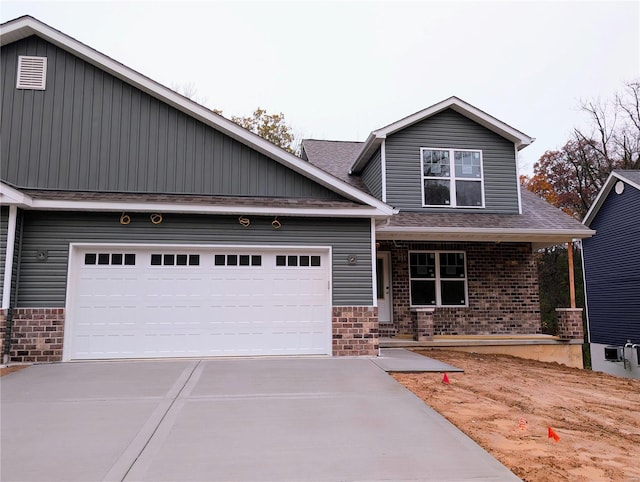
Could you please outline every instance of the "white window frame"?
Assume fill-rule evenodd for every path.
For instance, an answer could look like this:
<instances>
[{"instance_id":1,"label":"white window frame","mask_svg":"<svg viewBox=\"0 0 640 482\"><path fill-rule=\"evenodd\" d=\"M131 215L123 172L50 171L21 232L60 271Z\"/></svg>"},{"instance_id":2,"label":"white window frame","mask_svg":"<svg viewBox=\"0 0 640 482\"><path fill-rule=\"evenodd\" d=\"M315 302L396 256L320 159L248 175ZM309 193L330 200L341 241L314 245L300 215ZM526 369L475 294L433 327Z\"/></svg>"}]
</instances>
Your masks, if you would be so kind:
<instances>
[{"instance_id":1,"label":"white window frame","mask_svg":"<svg viewBox=\"0 0 640 482\"><path fill-rule=\"evenodd\" d=\"M408 254L407 263L409 283L410 307L437 307L460 308L465 308L469 306L468 283L467 252L462 250L410 250ZM445 253L464 254L464 278L442 278L440 275L440 259L439 255ZM435 278L412 278L411 273L411 254L434 254L435 258ZM421 281L435 281L436 305L418 305L413 303L412 296L412 280ZM464 281L465 304L446 305L442 304L441 281Z\"/></svg>"},{"instance_id":2,"label":"white window frame","mask_svg":"<svg viewBox=\"0 0 640 482\"><path fill-rule=\"evenodd\" d=\"M481 209L485 207L484 173L483 162L483 151L479 149L440 148L436 147L420 147L421 186L422 206L432 208L449 208L472 209ZM449 177L445 177L425 176L424 165L424 151L448 151L450 162L450 173ZM480 154L480 178L463 178L465 177L456 178L455 173L455 152L476 152ZM448 180L450 184L450 204L446 205L431 205L425 203L425 180ZM481 206L457 206L456 183L457 180L462 181L468 181L479 182L481 187Z\"/></svg>"}]
</instances>

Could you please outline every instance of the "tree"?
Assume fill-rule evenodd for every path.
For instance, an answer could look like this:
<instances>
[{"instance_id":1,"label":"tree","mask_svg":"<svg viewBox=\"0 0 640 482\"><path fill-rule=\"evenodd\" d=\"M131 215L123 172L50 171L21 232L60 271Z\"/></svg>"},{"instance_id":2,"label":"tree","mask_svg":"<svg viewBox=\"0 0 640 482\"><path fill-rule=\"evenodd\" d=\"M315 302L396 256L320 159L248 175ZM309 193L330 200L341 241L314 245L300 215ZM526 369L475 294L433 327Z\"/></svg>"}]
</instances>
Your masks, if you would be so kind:
<instances>
[{"instance_id":1,"label":"tree","mask_svg":"<svg viewBox=\"0 0 640 482\"><path fill-rule=\"evenodd\" d=\"M546 151L534 166L534 176L525 179L525 185L528 189L567 213L580 219L586 214L591 203L604 183L611 169L607 166L603 166L598 154L589 143L579 140L570 140L559 151Z\"/></svg>"},{"instance_id":2,"label":"tree","mask_svg":"<svg viewBox=\"0 0 640 482\"><path fill-rule=\"evenodd\" d=\"M296 154L295 138L293 133L291 127L287 125L284 114L281 112L277 114L270 114L259 106L252 115L244 117L240 116L233 116L229 119L235 123L274 144L292 153ZM177 84L173 84L172 89L176 92L184 96L197 103L204 105L206 98L202 98L199 94L196 86L191 82L183 85ZM215 108L211 111L222 116L224 111Z\"/></svg>"},{"instance_id":3,"label":"tree","mask_svg":"<svg viewBox=\"0 0 640 482\"><path fill-rule=\"evenodd\" d=\"M640 78L634 81L625 83L622 92L616 94L613 100L603 103L599 101L582 102L581 107L583 111L589 115L592 121L592 128L590 132L584 132L578 129L574 130L574 138L587 144L597 153L602 165L607 167L609 172L614 169L640 169Z\"/></svg>"},{"instance_id":4,"label":"tree","mask_svg":"<svg viewBox=\"0 0 640 482\"><path fill-rule=\"evenodd\" d=\"M557 317L556 308L570 306L568 258L568 251L566 246L552 246L539 251L535 255L538 271L540 295L540 303L542 330L545 334L557 335ZM574 262L574 278L576 297L576 306L584 309L584 288L581 264L581 251L575 244L573 248Z\"/></svg>"},{"instance_id":5,"label":"tree","mask_svg":"<svg viewBox=\"0 0 640 482\"><path fill-rule=\"evenodd\" d=\"M294 136L290 128L286 123L285 118L283 113L273 114L269 114L263 109L258 107L251 116L244 117L232 116L231 120L242 127L254 133L280 147L292 153L295 153L294 142Z\"/></svg>"},{"instance_id":6,"label":"tree","mask_svg":"<svg viewBox=\"0 0 640 482\"><path fill-rule=\"evenodd\" d=\"M626 84L623 91L610 100L604 103L597 101L582 102L581 108L591 119L591 129L587 131L575 129L572 137L559 151L546 151L534 167L534 175L530 177L522 177L521 181L526 188L573 216L582 219L612 170L617 169L640 169L640 79Z\"/></svg>"}]
</instances>

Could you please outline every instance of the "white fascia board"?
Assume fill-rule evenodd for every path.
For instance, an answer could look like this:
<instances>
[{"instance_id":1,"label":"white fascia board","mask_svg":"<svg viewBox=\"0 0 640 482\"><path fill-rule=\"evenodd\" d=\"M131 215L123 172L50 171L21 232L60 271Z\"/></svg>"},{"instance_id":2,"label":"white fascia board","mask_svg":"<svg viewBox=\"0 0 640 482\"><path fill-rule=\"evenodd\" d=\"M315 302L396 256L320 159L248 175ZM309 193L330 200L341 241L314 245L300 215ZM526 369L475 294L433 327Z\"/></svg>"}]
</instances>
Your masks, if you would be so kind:
<instances>
[{"instance_id":1,"label":"white fascia board","mask_svg":"<svg viewBox=\"0 0 640 482\"><path fill-rule=\"evenodd\" d=\"M523 229L509 230L485 228L437 228L403 227L390 228L383 226L377 226L376 237L383 240L404 239L418 240L418 239L443 241L448 240L491 241L501 241L506 242L510 241L525 242L566 242L576 239L581 239L593 236L595 231L587 229L582 230L566 229L551 230Z\"/></svg>"},{"instance_id":2,"label":"white fascia board","mask_svg":"<svg viewBox=\"0 0 640 482\"><path fill-rule=\"evenodd\" d=\"M0 181L0 205L14 205L20 207L27 207L32 203L32 199L28 196L14 188Z\"/></svg>"},{"instance_id":3,"label":"white fascia board","mask_svg":"<svg viewBox=\"0 0 640 482\"><path fill-rule=\"evenodd\" d=\"M518 201L518 214L522 216L522 197L520 179L520 171L519 166L518 151L517 146L514 150L515 161L516 165L516 181Z\"/></svg>"},{"instance_id":4,"label":"white fascia board","mask_svg":"<svg viewBox=\"0 0 640 482\"><path fill-rule=\"evenodd\" d=\"M392 209L373 196L367 194L245 129L220 115L141 74L61 32L31 17L23 17L4 25L0 31L1 44L9 43L31 35L37 35L57 46L75 55L133 86L210 126L321 185L350 199L361 202L382 210L388 210L390 214Z\"/></svg>"},{"instance_id":5,"label":"white fascia board","mask_svg":"<svg viewBox=\"0 0 640 482\"><path fill-rule=\"evenodd\" d=\"M351 170L356 174L363 168L373 149L385 138L390 135L436 114L446 109L450 108L494 132L514 142L518 151L532 143L536 140L529 136L460 99L453 96L445 100L372 132L365 143L361 152L353 163Z\"/></svg>"},{"instance_id":6,"label":"white fascia board","mask_svg":"<svg viewBox=\"0 0 640 482\"><path fill-rule=\"evenodd\" d=\"M383 218L389 215L386 211L382 211L372 207L366 206L359 208L285 208L237 205L210 205L202 204L194 205L175 203L156 203L124 202L91 201L55 200L35 199L26 207L35 210L66 211L117 212L173 213L196 214L242 215L287 216L324 217L339 217L343 218L356 217L366 217Z\"/></svg>"},{"instance_id":7,"label":"white fascia board","mask_svg":"<svg viewBox=\"0 0 640 482\"><path fill-rule=\"evenodd\" d=\"M374 130L368 137L364 143L362 148L350 168L349 173L359 175L366 164L377 148L379 148L386 136L378 136Z\"/></svg>"},{"instance_id":8,"label":"white fascia board","mask_svg":"<svg viewBox=\"0 0 640 482\"><path fill-rule=\"evenodd\" d=\"M589 226L592 221L599 210L605 199L606 199L614 184L619 179L614 172L611 172L608 177L596 198L591 205L589 209L582 222L585 226Z\"/></svg>"},{"instance_id":9,"label":"white fascia board","mask_svg":"<svg viewBox=\"0 0 640 482\"><path fill-rule=\"evenodd\" d=\"M640 186L625 177L624 176L613 171L609 175L598 195L590 207L582 222L585 226L589 226L597 214L616 182L621 181L640 190Z\"/></svg>"}]
</instances>

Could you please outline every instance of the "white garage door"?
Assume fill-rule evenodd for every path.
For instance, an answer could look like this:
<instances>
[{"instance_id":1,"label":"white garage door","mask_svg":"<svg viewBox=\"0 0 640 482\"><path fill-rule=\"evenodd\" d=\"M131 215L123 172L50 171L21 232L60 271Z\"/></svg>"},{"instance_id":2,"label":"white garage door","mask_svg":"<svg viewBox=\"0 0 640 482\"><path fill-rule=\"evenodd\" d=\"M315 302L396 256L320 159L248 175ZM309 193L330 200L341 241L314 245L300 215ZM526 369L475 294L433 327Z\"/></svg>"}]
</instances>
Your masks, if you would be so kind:
<instances>
[{"instance_id":1,"label":"white garage door","mask_svg":"<svg viewBox=\"0 0 640 482\"><path fill-rule=\"evenodd\" d=\"M65 359L81 359L326 354L331 354L330 262L327 250L247 248L145 247L74 247L72 251L68 303L68 330L65 340Z\"/></svg>"}]
</instances>

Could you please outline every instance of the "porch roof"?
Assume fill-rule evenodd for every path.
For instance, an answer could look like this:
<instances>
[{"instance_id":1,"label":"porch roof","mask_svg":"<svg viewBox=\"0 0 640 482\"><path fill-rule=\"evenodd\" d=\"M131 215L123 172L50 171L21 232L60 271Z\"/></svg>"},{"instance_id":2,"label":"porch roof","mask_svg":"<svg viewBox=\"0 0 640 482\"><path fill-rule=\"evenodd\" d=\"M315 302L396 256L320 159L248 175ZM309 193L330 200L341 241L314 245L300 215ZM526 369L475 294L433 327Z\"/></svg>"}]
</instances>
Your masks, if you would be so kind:
<instances>
[{"instance_id":1,"label":"porch roof","mask_svg":"<svg viewBox=\"0 0 640 482\"><path fill-rule=\"evenodd\" d=\"M437 213L401 212L376 226L376 237L380 240L393 240L460 241L503 242L531 242L535 248L591 237L595 232L528 191L523 189L521 194L522 198L522 214L450 213Z\"/></svg>"}]
</instances>

